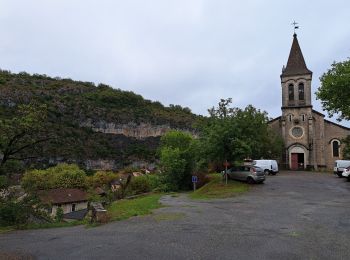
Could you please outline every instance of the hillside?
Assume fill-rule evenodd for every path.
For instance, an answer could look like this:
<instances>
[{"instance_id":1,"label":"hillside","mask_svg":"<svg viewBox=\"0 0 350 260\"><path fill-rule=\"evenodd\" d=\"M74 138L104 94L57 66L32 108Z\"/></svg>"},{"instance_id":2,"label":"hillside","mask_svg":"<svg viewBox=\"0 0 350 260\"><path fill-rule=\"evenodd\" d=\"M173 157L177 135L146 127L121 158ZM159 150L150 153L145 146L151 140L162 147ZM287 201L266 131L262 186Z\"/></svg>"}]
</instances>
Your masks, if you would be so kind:
<instances>
[{"instance_id":1,"label":"hillside","mask_svg":"<svg viewBox=\"0 0 350 260\"><path fill-rule=\"evenodd\" d=\"M97 86L90 82L75 81L70 79L52 78L45 75L22 73L15 74L8 71L0 71L0 117L10 117L13 112L19 104L27 104L34 101L38 103L47 105L49 114L48 122L50 130L54 132L56 137L55 142L50 142L36 152L38 156L36 160L42 163L54 163L58 161L73 161L89 167L98 168L118 168L136 161L153 161L155 157L155 152L159 142L160 136L170 129L178 129L193 131L192 125L198 116L191 113L190 109L177 106L164 107L160 102L152 102L132 92L115 89L107 85L101 84Z\"/></svg>"}]
</instances>

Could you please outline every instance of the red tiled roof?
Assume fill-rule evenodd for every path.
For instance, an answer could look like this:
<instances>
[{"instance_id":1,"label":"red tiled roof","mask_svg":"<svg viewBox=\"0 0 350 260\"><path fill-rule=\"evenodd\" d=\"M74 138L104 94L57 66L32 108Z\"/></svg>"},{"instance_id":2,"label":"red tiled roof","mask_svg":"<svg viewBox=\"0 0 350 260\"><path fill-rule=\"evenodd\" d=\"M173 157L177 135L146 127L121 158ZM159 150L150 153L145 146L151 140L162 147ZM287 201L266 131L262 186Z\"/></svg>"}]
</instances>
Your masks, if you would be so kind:
<instances>
[{"instance_id":1,"label":"red tiled roof","mask_svg":"<svg viewBox=\"0 0 350 260\"><path fill-rule=\"evenodd\" d=\"M70 203L75 202L87 201L87 193L84 191L77 189L68 189L60 188L62 189L58 189L44 190L38 191L38 195L41 200L45 203L58 204Z\"/></svg>"}]
</instances>

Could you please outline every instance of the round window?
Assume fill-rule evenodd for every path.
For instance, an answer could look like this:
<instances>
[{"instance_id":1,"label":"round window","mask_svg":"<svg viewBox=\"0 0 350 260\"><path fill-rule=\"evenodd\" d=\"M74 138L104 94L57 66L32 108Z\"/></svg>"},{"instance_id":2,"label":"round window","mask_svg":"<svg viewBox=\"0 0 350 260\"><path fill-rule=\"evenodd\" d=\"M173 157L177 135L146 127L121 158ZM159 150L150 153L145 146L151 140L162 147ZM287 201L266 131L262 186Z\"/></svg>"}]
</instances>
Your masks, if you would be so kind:
<instances>
[{"instance_id":1,"label":"round window","mask_svg":"<svg viewBox=\"0 0 350 260\"><path fill-rule=\"evenodd\" d=\"M292 134L295 138L299 138L303 136L303 129L300 127L294 127L292 130Z\"/></svg>"}]
</instances>

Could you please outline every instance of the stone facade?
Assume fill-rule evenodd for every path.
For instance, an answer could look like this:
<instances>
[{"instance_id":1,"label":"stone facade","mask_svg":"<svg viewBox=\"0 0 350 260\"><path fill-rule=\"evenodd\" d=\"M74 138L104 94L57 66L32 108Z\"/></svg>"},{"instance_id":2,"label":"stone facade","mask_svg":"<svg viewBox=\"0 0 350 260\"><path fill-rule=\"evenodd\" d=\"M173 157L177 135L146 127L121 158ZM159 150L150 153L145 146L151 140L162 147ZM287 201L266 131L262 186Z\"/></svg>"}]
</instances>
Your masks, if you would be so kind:
<instances>
[{"instance_id":1,"label":"stone facade","mask_svg":"<svg viewBox=\"0 0 350 260\"><path fill-rule=\"evenodd\" d=\"M286 68L283 68L281 76L282 98L282 116L274 119L269 122L270 127L281 136L284 141L285 148L280 161L281 165L291 169L302 169L311 168L318 169L323 168L332 169L335 160L342 159L342 147L341 140L350 134L350 128L339 125L324 119L325 115L312 109L311 89L312 73L306 66L296 35L295 34L292 45Z\"/></svg>"}]
</instances>

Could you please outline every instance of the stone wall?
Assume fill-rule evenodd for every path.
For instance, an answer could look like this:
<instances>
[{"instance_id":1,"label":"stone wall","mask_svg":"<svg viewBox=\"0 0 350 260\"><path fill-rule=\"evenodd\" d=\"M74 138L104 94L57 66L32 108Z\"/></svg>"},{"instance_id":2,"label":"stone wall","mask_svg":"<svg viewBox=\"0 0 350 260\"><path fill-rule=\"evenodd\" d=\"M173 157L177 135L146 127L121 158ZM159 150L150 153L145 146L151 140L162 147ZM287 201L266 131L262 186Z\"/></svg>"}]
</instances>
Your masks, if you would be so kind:
<instances>
[{"instance_id":1,"label":"stone wall","mask_svg":"<svg viewBox=\"0 0 350 260\"><path fill-rule=\"evenodd\" d=\"M349 135L350 135L350 128L347 128L336 124L326 120L324 121L325 129L325 135L324 139L326 155L325 158L327 168L331 169L333 167L335 160L343 159L342 158L342 150L344 147L344 145L341 145L340 150L340 156L338 157L333 157L332 145L331 140L335 139L339 140L341 143L341 140Z\"/></svg>"}]
</instances>

